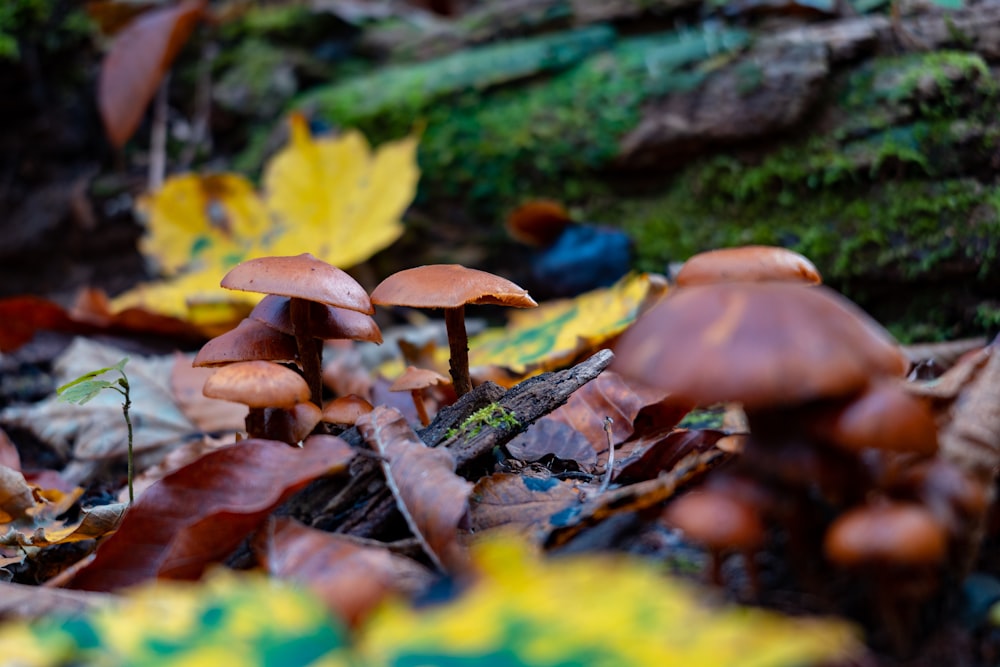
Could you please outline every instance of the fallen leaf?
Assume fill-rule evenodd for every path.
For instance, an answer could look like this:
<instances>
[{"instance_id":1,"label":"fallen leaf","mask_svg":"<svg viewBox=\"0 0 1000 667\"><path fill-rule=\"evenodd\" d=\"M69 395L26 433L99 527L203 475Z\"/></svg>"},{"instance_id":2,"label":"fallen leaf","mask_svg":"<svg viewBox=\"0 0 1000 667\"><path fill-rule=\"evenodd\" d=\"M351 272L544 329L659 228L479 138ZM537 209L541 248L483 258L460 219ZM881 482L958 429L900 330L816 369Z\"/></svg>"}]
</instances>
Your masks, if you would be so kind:
<instances>
[{"instance_id":1,"label":"fallen leaf","mask_svg":"<svg viewBox=\"0 0 1000 667\"><path fill-rule=\"evenodd\" d=\"M0 352L10 352L31 340L38 330L49 330L68 331L73 330L74 324L61 306L51 301L35 296L19 296L0 299L0 321L4 322L4 326L0 328Z\"/></svg>"},{"instance_id":2,"label":"fallen leaf","mask_svg":"<svg viewBox=\"0 0 1000 667\"><path fill-rule=\"evenodd\" d=\"M395 241L404 232L400 217L414 197L419 174L416 164L417 136L412 136L382 145L373 153L367 141L361 133L351 129L338 137L311 137L305 117L293 113L290 117L291 138L289 144L271 159L265 170L263 178L268 207L278 227L267 249L272 255L293 255L308 252L333 265L346 268L359 264Z\"/></svg>"},{"instance_id":3,"label":"fallen leaf","mask_svg":"<svg viewBox=\"0 0 1000 667\"><path fill-rule=\"evenodd\" d=\"M573 298L545 302L537 308L512 312L505 327L490 329L469 338L470 366L496 366L509 370L517 376L510 382L515 383L529 375L559 368L611 341L632 323L645 303L660 296L665 288L660 278L651 274L634 274L625 277L613 286L590 291Z\"/></svg>"},{"instance_id":4,"label":"fallen leaf","mask_svg":"<svg viewBox=\"0 0 1000 667\"><path fill-rule=\"evenodd\" d=\"M33 405L8 407L0 412L0 422L25 428L63 454L71 453L76 460L86 460L126 457L128 435L122 409L123 397L116 392L102 392L84 406L62 402L54 395ZM135 452L141 452L177 444L199 430L177 409L169 384L170 370L174 362L172 354L159 357L133 357L126 370L129 379ZM58 386L96 369L111 366L128 354L119 349L78 337L53 363L53 372Z\"/></svg>"},{"instance_id":5,"label":"fallen leaf","mask_svg":"<svg viewBox=\"0 0 1000 667\"><path fill-rule=\"evenodd\" d=\"M624 555L580 555L544 560L530 553L521 541L498 536L474 547L473 555L481 580L450 604L413 610L400 603L383 609L360 639L361 663L369 665L441 665L450 664L565 665L596 667L603 665L668 665L784 667L818 663L849 662L864 655L854 627L836 619L792 619L764 610L721 605L706 598L705 592L663 576L660 564Z\"/></svg>"},{"instance_id":6,"label":"fallen leaf","mask_svg":"<svg viewBox=\"0 0 1000 667\"><path fill-rule=\"evenodd\" d=\"M585 435L564 422L544 416L505 445L508 452L513 458L527 462L536 462L550 455L562 460L575 462L583 470L593 470L597 463L597 448Z\"/></svg>"},{"instance_id":7,"label":"fallen leaf","mask_svg":"<svg viewBox=\"0 0 1000 667\"><path fill-rule=\"evenodd\" d=\"M20 471L20 456L16 447L7 434L0 428L0 465L15 470Z\"/></svg>"},{"instance_id":8,"label":"fallen leaf","mask_svg":"<svg viewBox=\"0 0 1000 667\"><path fill-rule=\"evenodd\" d=\"M73 616L109 603L113 600L113 596L103 593L80 591L72 591L6 582L0 582L0 618L30 620L56 615L65 616ZM10 654L4 652L5 657L10 659Z\"/></svg>"},{"instance_id":9,"label":"fallen leaf","mask_svg":"<svg viewBox=\"0 0 1000 667\"><path fill-rule=\"evenodd\" d=\"M337 437L311 439L308 447L298 449L270 440L248 440L214 451L162 479L137 498L115 534L102 543L93 562L78 573L68 587L77 589L110 591L153 578L197 578L208 565L225 557L277 506L296 490L318 477L343 468L354 454L349 446Z\"/></svg>"},{"instance_id":10,"label":"fallen leaf","mask_svg":"<svg viewBox=\"0 0 1000 667\"><path fill-rule=\"evenodd\" d=\"M447 450L427 447L410 427L405 417L397 410L380 405L359 419L356 425L365 440L383 457L382 466L387 482L408 525L434 563L443 570L462 572L466 566L464 548L458 543L458 526L468 512L468 499L472 484L455 474L455 461Z\"/></svg>"},{"instance_id":11,"label":"fallen leaf","mask_svg":"<svg viewBox=\"0 0 1000 667\"><path fill-rule=\"evenodd\" d=\"M583 492L578 483L555 478L542 472L522 473L498 473L480 479L473 488L470 498L470 524L472 532L477 534L498 528L536 542L543 529L549 526L549 518L571 507L579 505L583 498Z\"/></svg>"},{"instance_id":12,"label":"fallen leaf","mask_svg":"<svg viewBox=\"0 0 1000 667\"><path fill-rule=\"evenodd\" d=\"M301 590L256 573L239 573L219 568L199 583L155 581L132 589L117 597L74 591L51 591L73 599L111 598L106 604L100 602L82 615L72 617L57 614L26 623L0 625L0 650L5 664L30 666L79 665L145 665L151 667L173 665L257 665L286 664L299 666L346 665L344 631L315 598Z\"/></svg>"},{"instance_id":13,"label":"fallen leaf","mask_svg":"<svg viewBox=\"0 0 1000 667\"><path fill-rule=\"evenodd\" d=\"M101 66L98 84L98 104L108 137L116 148L122 147L138 126L164 75L202 17L207 0L186 0L178 4L152 10L140 16L118 33Z\"/></svg>"},{"instance_id":14,"label":"fallen leaf","mask_svg":"<svg viewBox=\"0 0 1000 667\"><path fill-rule=\"evenodd\" d=\"M626 483L653 479L661 473L669 471L689 454L706 452L714 448L716 442L725 436L725 432L707 429L673 429L667 432L661 432L647 435L628 443L628 448L621 452L622 456L620 465L614 479L620 483Z\"/></svg>"},{"instance_id":15,"label":"fallen leaf","mask_svg":"<svg viewBox=\"0 0 1000 667\"><path fill-rule=\"evenodd\" d=\"M372 610L390 595L401 594L411 597L426 589L431 584L432 576L428 570L411 559L393 554L385 547L363 546L347 537L308 527L288 518L280 518L269 522L254 538L253 549L260 563L270 575L302 584L319 597L336 616L353 626L366 619Z\"/></svg>"},{"instance_id":16,"label":"fallen leaf","mask_svg":"<svg viewBox=\"0 0 1000 667\"><path fill-rule=\"evenodd\" d=\"M247 258L261 255L259 247L271 227L271 220L264 203L258 196L249 180L239 174L225 173L200 175L189 173L168 178L159 190L142 198L139 205L146 220L146 232L140 240L140 250L166 276L209 268L220 270L217 280L230 268Z\"/></svg>"}]
</instances>

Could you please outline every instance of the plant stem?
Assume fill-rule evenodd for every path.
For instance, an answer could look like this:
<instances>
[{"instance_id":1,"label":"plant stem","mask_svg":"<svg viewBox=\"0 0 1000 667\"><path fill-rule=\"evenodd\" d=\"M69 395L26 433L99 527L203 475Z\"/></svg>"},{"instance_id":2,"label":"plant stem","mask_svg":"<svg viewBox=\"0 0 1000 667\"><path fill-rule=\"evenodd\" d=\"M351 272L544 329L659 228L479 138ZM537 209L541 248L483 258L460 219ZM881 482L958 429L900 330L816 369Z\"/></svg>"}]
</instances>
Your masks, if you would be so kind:
<instances>
[{"instance_id":1,"label":"plant stem","mask_svg":"<svg viewBox=\"0 0 1000 667\"><path fill-rule=\"evenodd\" d=\"M133 435L133 429L129 414L130 400L128 392L124 392L125 399L122 406L124 418L127 424L128 442L127 467L128 488L129 496L129 506L134 500L134 491L133 486L134 472Z\"/></svg>"}]
</instances>

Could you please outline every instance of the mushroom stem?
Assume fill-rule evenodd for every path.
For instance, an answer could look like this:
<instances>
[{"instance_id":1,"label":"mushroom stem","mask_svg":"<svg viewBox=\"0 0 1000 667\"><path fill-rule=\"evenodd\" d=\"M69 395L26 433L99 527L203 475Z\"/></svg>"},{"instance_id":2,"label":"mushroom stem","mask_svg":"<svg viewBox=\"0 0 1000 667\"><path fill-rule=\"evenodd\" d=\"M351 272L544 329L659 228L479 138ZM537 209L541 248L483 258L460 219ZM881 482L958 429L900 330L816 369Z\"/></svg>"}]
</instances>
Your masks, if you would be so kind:
<instances>
[{"instance_id":1,"label":"mushroom stem","mask_svg":"<svg viewBox=\"0 0 1000 667\"><path fill-rule=\"evenodd\" d=\"M422 390L418 389L413 389L410 393L419 419L421 423L425 427L429 425L430 421L422 395Z\"/></svg>"},{"instance_id":2,"label":"mushroom stem","mask_svg":"<svg viewBox=\"0 0 1000 667\"><path fill-rule=\"evenodd\" d=\"M258 438L265 437L265 409L251 407L245 419L245 423L247 431L248 438Z\"/></svg>"},{"instance_id":3,"label":"mushroom stem","mask_svg":"<svg viewBox=\"0 0 1000 667\"><path fill-rule=\"evenodd\" d=\"M311 301L291 296L289 304L290 315L297 346L299 359L305 379L310 389L312 402L318 406L322 406L322 342L311 335Z\"/></svg>"},{"instance_id":4,"label":"mushroom stem","mask_svg":"<svg viewBox=\"0 0 1000 667\"><path fill-rule=\"evenodd\" d=\"M459 398L473 389L469 373L468 340L464 316L464 305L453 308L444 308L446 329L449 341L450 355L449 368L456 394Z\"/></svg>"}]
</instances>

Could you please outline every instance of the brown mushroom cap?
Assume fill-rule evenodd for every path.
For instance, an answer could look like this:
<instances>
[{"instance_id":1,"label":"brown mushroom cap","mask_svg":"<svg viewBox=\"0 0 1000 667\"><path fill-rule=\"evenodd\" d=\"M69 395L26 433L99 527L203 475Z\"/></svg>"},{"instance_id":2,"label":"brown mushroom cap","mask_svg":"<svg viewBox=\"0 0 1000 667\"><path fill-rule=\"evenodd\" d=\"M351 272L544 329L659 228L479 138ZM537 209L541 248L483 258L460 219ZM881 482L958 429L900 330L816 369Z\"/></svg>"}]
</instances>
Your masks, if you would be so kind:
<instances>
[{"instance_id":1,"label":"brown mushroom cap","mask_svg":"<svg viewBox=\"0 0 1000 667\"><path fill-rule=\"evenodd\" d=\"M690 540L711 549L751 550L759 547L763 541L765 532L763 523L755 510L747 503L718 491L705 490L688 493L672 501L665 511L664 520L682 531Z\"/></svg>"},{"instance_id":2,"label":"brown mushroom cap","mask_svg":"<svg viewBox=\"0 0 1000 667\"><path fill-rule=\"evenodd\" d=\"M297 403L291 408L270 408L265 410L264 421L264 432L267 438L277 440L294 445L300 442L307 437L321 420L322 413L319 407L308 401Z\"/></svg>"},{"instance_id":3,"label":"brown mushroom cap","mask_svg":"<svg viewBox=\"0 0 1000 667\"><path fill-rule=\"evenodd\" d=\"M388 391L411 391L424 389L433 386L450 384L451 380L447 377L431 369L420 368L413 366L408 366L404 372L392 382Z\"/></svg>"},{"instance_id":4,"label":"brown mushroom cap","mask_svg":"<svg viewBox=\"0 0 1000 667\"><path fill-rule=\"evenodd\" d=\"M310 397L309 387L303 378L294 371L278 364L267 361L249 361L233 363L220 368L209 377L203 389L204 396L245 404L252 408L278 407L285 408L292 408L298 403L308 401Z\"/></svg>"},{"instance_id":5,"label":"brown mushroom cap","mask_svg":"<svg viewBox=\"0 0 1000 667\"><path fill-rule=\"evenodd\" d=\"M934 454L938 449L937 426L929 406L921 399L905 390L900 383L881 381L871 385L858 396L839 408L825 410L809 427L817 437L838 447L852 451L858 451L869 448L929 455Z\"/></svg>"},{"instance_id":6,"label":"brown mushroom cap","mask_svg":"<svg viewBox=\"0 0 1000 667\"><path fill-rule=\"evenodd\" d=\"M256 258L242 262L228 272L221 282L222 287L229 289L294 297L369 314L374 312L371 301L363 287L344 271L307 253L295 256L277 256Z\"/></svg>"},{"instance_id":7,"label":"brown mushroom cap","mask_svg":"<svg viewBox=\"0 0 1000 667\"><path fill-rule=\"evenodd\" d=\"M665 390L699 405L738 401L748 410L799 404L823 398L847 397L861 390L875 377L903 375L908 361L888 332L850 301L824 286L809 287L786 283L729 283L678 289L647 311L617 341L612 369L625 376Z\"/></svg>"},{"instance_id":8,"label":"brown mushroom cap","mask_svg":"<svg viewBox=\"0 0 1000 667\"><path fill-rule=\"evenodd\" d=\"M455 308L467 305L498 305L524 308L537 306L536 302L528 295L527 291L508 280L490 273L454 264L438 264L421 266L400 271L389 276L379 284L371 294L371 301L378 305L392 305L422 308Z\"/></svg>"},{"instance_id":9,"label":"brown mushroom cap","mask_svg":"<svg viewBox=\"0 0 1000 667\"><path fill-rule=\"evenodd\" d=\"M865 565L876 565L925 566L939 563L945 558L947 551L947 533L930 512L918 504L888 503L856 508L843 514L835 520L828 530L824 542L824 552L832 562L845 567L855 567Z\"/></svg>"},{"instance_id":10,"label":"brown mushroom cap","mask_svg":"<svg viewBox=\"0 0 1000 667\"><path fill-rule=\"evenodd\" d=\"M297 357L297 348L295 338L254 320L245 319L235 328L210 340L199 350L192 363L194 367L207 366L218 366L242 361L261 360L294 362Z\"/></svg>"},{"instance_id":11,"label":"brown mushroom cap","mask_svg":"<svg viewBox=\"0 0 1000 667\"><path fill-rule=\"evenodd\" d=\"M354 394L339 397L330 401L324 406L321 419L325 422L342 425L352 425L363 415L373 411L373 405L365 399Z\"/></svg>"},{"instance_id":12,"label":"brown mushroom cap","mask_svg":"<svg viewBox=\"0 0 1000 667\"><path fill-rule=\"evenodd\" d=\"M357 340L382 344L382 336L380 328L370 315L353 310L331 306L315 302L311 304L310 333L313 337L324 340L337 339ZM290 298L277 295L268 295L263 298L251 312L248 318L262 323L285 334L292 335L294 331L290 311Z\"/></svg>"},{"instance_id":13,"label":"brown mushroom cap","mask_svg":"<svg viewBox=\"0 0 1000 667\"><path fill-rule=\"evenodd\" d=\"M731 282L760 282L781 281L819 284L823 281L818 271L811 261L799 253L778 246L743 246L708 251L694 255L685 262L675 278L676 286L683 287Z\"/></svg>"}]
</instances>

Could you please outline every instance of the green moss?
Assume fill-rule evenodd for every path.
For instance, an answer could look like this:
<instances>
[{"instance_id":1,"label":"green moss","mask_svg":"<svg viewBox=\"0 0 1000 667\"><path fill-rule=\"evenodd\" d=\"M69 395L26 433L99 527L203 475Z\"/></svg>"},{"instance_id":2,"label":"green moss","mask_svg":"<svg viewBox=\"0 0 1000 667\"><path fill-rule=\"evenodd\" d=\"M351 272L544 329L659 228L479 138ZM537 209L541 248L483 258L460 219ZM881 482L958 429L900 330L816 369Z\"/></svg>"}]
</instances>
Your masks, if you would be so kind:
<instances>
[{"instance_id":1,"label":"green moss","mask_svg":"<svg viewBox=\"0 0 1000 667\"><path fill-rule=\"evenodd\" d=\"M480 90L554 69L566 67L594 52L608 47L614 41L614 33L610 28L599 26L544 37L516 40L500 44L471 49L428 62L386 67L366 76L361 76L314 91L300 101L299 106L315 110L319 115L345 126L368 127L382 135L401 135L408 131L421 115L428 113L439 100L471 90Z\"/></svg>"},{"instance_id":2,"label":"green moss","mask_svg":"<svg viewBox=\"0 0 1000 667\"><path fill-rule=\"evenodd\" d=\"M468 438L474 437L480 433L484 427L500 429L513 429L522 425L513 412L496 403L492 403L470 414L457 428L449 429L446 434L448 439L462 435Z\"/></svg>"},{"instance_id":3,"label":"green moss","mask_svg":"<svg viewBox=\"0 0 1000 667\"><path fill-rule=\"evenodd\" d=\"M420 120L425 124L419 157L422 169L422 197L458 199L475 212L493 211L519 196L552 193L571 200L584 193L589 178L616 157L621 137L638 123L643 102L698 83L708 72L698 65L746 43L746 33L735 31L711 32L684 32L625 40L548 79L536 78L519 85L482 90L519 68L505 67L489 75L458 65L460 55L405 68L398 68L384 78L367 78L304 98L301 103L340 123L358 126L377 142L408 131ZM591 50L604 43L607 28L596 27L569 35L590 35ZM579 59L586 53L577 46L573 54ZM563 66L568 57L560 56L553 61ZM483 60L483 66L496 67L491 58ZM540 47L548 42L524 41Z\"/></svg>"},{"instance_id":4,"label":"green moss","mask_svg":"<svg viewBox=\"0 0 1000 667\"><path fill-rule=\"evenodd\" d=\"M22 45L30 43L44 53L55 53L71 47L93 34L93 25L81 7L65 0L3 0L0 4L0 60L20 60Z\"/></svg>"}]
</instances>

